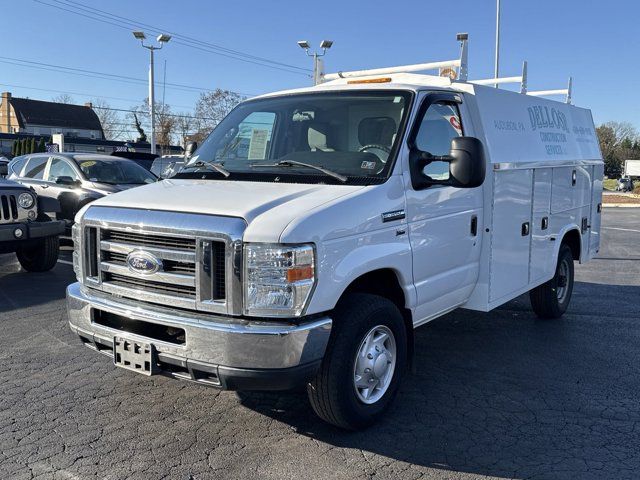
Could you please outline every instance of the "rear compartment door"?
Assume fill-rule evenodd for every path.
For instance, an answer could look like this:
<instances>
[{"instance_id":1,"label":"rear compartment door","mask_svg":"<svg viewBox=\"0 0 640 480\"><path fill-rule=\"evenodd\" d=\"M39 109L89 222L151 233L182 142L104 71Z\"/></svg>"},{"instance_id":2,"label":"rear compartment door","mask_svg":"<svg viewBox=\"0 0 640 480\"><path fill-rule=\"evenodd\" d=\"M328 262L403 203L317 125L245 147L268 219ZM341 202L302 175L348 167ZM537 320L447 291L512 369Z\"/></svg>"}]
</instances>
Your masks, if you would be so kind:
<instances>
[{"instance_id":1,"label":"rear compartment door","mask_svg":"<svg viewBox=\"0 0 640 480\"><path fill-rule=\"evenodd\" d=\"M599 251L600 243L602 198L603 186L604 164L593 166L592 185L592 191L591 210L589 236L589 258L594 258Z\"/></svg>"},{"instance_id":2,"label":"rear compartment door","mask_svg":"<svg viewBox=\"0 0 640 480\"><path fill-rule=\"evenodd\" d=\"M533 185L533 171L529 169L515 169L511 170L494 170L494 191L493 220L491 240L490 283L489 294L490 302L498 301L527 286L529 281L529 274Z\"/></svg>"},{"instance_id":3,"label":"rear compartment door","mask_svg":"<svg viewBox=\"0 0 640 480\"><path fill-rule=\"evenodd\" d=\"M552 172L552 168L537 168L533 170L533 198L531 238L531 249L529 279L529 283L540 283L540 280L546 280L552 276L555 269L555 264L553 256L550 252L552 248L550 241L551 234L550 223Z\"/></svg>"}]
</instances>

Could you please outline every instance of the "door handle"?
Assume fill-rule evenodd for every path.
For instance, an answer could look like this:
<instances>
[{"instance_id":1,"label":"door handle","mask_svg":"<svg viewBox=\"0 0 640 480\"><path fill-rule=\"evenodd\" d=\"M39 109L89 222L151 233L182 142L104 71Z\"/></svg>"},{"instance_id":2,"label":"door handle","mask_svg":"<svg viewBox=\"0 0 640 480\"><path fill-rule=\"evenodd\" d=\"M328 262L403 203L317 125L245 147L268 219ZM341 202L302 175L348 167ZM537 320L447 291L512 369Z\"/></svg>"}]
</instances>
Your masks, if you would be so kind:
<instances>
[{"instance_id":1,"label":"door handle","mask_svg":"<svg viewBox=\"0 0 640 480\"><path fill-rule=\"evenodd\" d=\"M39 186L43 189L46 189L50 187L47 185L41 185Z\"/></svg>"},{"instance_id":2,"label":"door handle","mask_svg":"<svg viewBox=\"0 0 640 480\"><path fill-rule=\"evenodd\" d=\"M530 223L528 222L526 222L522 224L521 229L521 235L524 236L528 236L530 231Z\"/></svg>"},{"instance_id":3,"label":"door handle","mask_svg":"<svg viewBox=\"0 0 640 480\"><path fill-rule=\"evenodd\" d=\"M548 228L549 220L548 222L548 217L543 217L541 223L541 230L545 230Z\"/></svg>"},{"instance_id":4,"label":"door handle","mask_svg":"<svg viewBox=\"0 0 640 480\"><path fill-rule=\"evenodd\" d=\"M471 221L470 232L473 237L477 236L477 234L478 220L476 215L473 215L471 219Z\"/></svg>"}]
</instances>

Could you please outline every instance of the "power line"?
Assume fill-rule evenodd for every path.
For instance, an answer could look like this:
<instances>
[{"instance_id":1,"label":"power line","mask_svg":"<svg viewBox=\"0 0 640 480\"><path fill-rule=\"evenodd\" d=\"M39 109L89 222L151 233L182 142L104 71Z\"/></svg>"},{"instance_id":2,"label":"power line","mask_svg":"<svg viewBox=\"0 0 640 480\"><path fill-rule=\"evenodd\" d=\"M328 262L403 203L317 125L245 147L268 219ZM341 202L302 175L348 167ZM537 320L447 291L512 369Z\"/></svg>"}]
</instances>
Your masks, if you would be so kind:
<instances>
[{"instance_id":1,"label":"power line","mask_svg":"<svg viewBox=\"0 0 640 480\"><path fill-rule=\"evenodd\" d=\"M94 7L90 7L74 0L49 0L64 4L67 6L85 11L95 15L112 19L117 19L132 26L143 26L151 29L158 33L170 33L173 37L178 38L207 47L225 52L229 54L240 56L259 61L273 64L306 72L312 72L309 69L281 62L225 47L221 45L210 42L203 41L198 39L177 33L168 31L159 27L131 20L125 17L108 12Z\"/></svg>"},{"instance_id":2,"label":"power line","mask_svg":"<svg viewBox=\"0 0 640 480\"><path fill-rule=\"evenodd\" d=\"M157 33L168 33L177 39L181 39L192 44L197 44L217 51L210 53L217 53L224 52L228 55L237 56L256 61L301 71L306 73L311 72L309 69L258 56L237 50L231 49L215 43L207 42L191 37L174 32L168 31L159 27L143 23L93 7L88 6L72 0L49 0L62 4L73 9L78 9L93 15L110 20L120 21L132 27L137 27L142 26L151 29ZM121 27L123 25L115 25Z\"/></svg>"},{"instance_id":3,"label":"power line","mask_svg":"<svg viewBox=\"0 0 640 480\"><path fill-rule=\"evenodd\" d=\"M230 49L222 46L200 40L173 32L163 30L159 28L145 23L132 21L124 17L117 15L95 8L91 8L79 3L70 0L56 1L66 7L49 3L42 0L34 0L35 2L87 18L114 26L122 29L129 30L133 27L144 27L149 28L156 32L163 32L171 34L175 39L173 43L241 61L288 72L308 76L309 70L304 68L279 62L265 58ZM80 13L84 11L88 13Z\"/></svg>"},{"instance_id":4,"label":"power line","mask_svg":"<svg viewBox=\"0 0 640 480\"><path fill-rule=\"evenodd\" d=\"M216 119L209 117L197 117L189 115L174 114L168 113L161 113L157 116L164 116L180 118L187 118L195 120L209 120L216 121ZM146 115L149 115L149 113L144 111L128 109L120 109L116 108L106 107L93 106L94 109L107 110L123 112L134 113Z\"/></svg>"},{"instance_id":5,"label":"power line","mask_svg":"<svg viewBox=\"0 0 640 480\"><path fill-rule=\"evenodd\" d=\"M59 90L34 87L12 84L4 83L0 83L1 86L13 88L17 88L29 90L41 91L45 92L66 94L71 95L76 95L99 99L105 99L122 101L131 102L140 102L140 99L134 99L118 97L99 95L92 94L80 92ZM178 105L170 105L172 107L187 108L191 108L193 107Z\"/></svg>"},{"instance_id":6,"label":"power line","mask_svg":"<svg viewBox=\"0 0 640 480\"><path fill-rule=\"evenodd\" d=\"M0 63L12 64L13 65L39 69L94 78L99 78L133 84L146 84L148 80L128 76L95 71L73 67L52 64L10 57L0 56ZM199 91L210 92L215 91L215 89L171 83L167 82L167 86L177 90L192 91ZM244 96L252 96L247 94L239 92L232 92Z\"/></svg>"}]
</instances>

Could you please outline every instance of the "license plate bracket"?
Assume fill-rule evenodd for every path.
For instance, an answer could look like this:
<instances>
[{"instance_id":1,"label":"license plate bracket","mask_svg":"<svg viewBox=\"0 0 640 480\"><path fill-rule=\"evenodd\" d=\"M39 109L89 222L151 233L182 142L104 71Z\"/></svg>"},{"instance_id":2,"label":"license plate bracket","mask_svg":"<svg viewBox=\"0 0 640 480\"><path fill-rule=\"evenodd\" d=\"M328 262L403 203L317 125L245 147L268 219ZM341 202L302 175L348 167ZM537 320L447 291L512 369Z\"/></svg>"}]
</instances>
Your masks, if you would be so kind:
<instances>
[{"instance_id":1,"label":"license plate bracket","mask_svg":"<svg viewBox=\"0 0 640 480\"><path fill-rule=\"evenodd\" d=\"M113 342L114 360L114 364L119 367L149 376L157 373L158 369L156 358L156 353L153 344L115 336Z\"/></svg>"}]
</instances>

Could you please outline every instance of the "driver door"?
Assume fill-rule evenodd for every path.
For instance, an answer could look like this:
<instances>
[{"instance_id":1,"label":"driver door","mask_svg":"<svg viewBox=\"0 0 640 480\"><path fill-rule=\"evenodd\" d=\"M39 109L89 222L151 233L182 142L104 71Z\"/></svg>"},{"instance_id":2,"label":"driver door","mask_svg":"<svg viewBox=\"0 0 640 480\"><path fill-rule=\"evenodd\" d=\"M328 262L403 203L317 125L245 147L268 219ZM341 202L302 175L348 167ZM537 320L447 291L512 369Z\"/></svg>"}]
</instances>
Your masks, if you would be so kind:
<instances>
[{"instance_id":1,"label":"driver door","mask_svg":"<svg viewBox=\"0 0 640 480\"><path fill-rule=\"evenodd\" d=\"M447 186L433 186L420 190L412 189L409 170L405 169L407 192L407 216L413 263L413 275L417 296L417 305L414 317L416 325L423 323L466 302L475 286L479 272L482 220L482 187L466 189ZM467 121L466 109L460 94L425 93L420 100L422 105L416 118L413 131L416 135L416 147L435 156L448 155L453 137L473 134L472 127ZM445 180L449 174L449 162L432 162L425 167L424 173L434 179Z\"/></svg>"}]
</instances>

